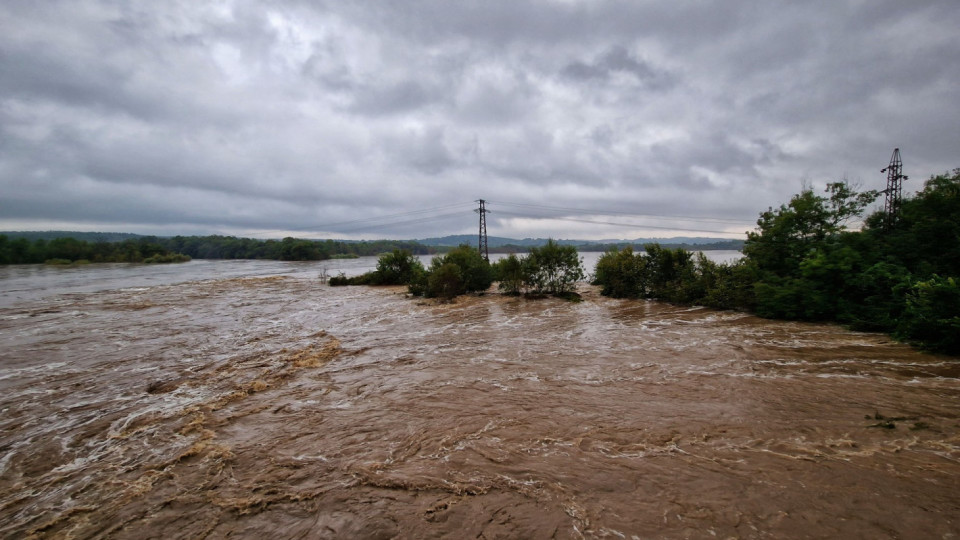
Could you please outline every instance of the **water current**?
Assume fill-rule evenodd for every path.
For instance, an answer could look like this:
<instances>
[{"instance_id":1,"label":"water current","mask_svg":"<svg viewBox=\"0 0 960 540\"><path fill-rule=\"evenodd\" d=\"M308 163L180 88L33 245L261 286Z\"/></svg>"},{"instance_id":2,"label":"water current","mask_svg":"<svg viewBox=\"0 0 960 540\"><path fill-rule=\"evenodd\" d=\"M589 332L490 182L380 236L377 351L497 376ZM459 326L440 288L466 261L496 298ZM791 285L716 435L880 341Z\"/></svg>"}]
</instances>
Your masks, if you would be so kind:
<instances>
[{"instance_id":1,"label":"water current","mask_svg":"<svg viewBox=\"0 0 960 540\"><path fill-rule=\"evenodd\" d=\"M324 271L360 272L370 260L317 263L199 261L172 266L94 265L79 268L7 267L0 269L0 531L4 538L772 538L955 538L960 532L960 381L957 360L921 353L881 335L853 332L831 325L770 321L739 313L603 298L589 285L581 285L582 303L511 298L492 293L444 305L408 298L402 288L331 288L317 278Z\"/></svg>"}]
</instances>

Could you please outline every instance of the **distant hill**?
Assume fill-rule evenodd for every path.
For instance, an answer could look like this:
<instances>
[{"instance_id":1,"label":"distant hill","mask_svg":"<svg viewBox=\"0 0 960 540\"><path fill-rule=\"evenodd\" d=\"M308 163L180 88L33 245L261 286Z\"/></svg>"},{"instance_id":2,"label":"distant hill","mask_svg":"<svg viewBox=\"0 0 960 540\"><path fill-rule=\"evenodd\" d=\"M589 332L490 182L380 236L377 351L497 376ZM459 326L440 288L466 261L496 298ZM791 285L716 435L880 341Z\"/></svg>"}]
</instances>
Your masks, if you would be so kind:
<instances>
[{"instance_id":1,"label":"distant hill","mask_svg":"<svg viewBox=\"0 0 960 540\"><path fill-rule=\"evenodd\" d=\"M657 243L665 247L682 247L698 250L740 250L743 246L743 240L733 240L721 238L695 237L676 237L672 238L640 238L629 240L624 239L586 240L564 239L554 241L560 244L577 246L579 250L605 250L615 246L623 247L629 245L640 247L646 244ZM490 236L488 242L490 249L509 248L527 249L531 247L539 247L546 244L549 239L541 238L530 238L518 239ZM417 239L413 241L429 246L457 246L461 244L476 245L478 241L478 235L449 235L451 236Z\"/></svg>"},{"instance_id":2,"label":"distant hill","mask_svg":"<svg viewBox=\"0 0 960 540\"><path fill-rule=\"evenodd\" d=\"M4 235L11 239L24 238L31 242L41 239L47 241L59 238L73 238L80 241L84 241L93 243L100 242L121 242L125 240L134 239L142 237L143 235L128 233L104 232L49 231L0 231L0 235Z\"/></svg>"},{"instance_id":3,"label":"distant hill","mask_svg":"<svg viewBox=\"0 0 960 540\"><path fill-rule=\"evenodd\" d=\"M468 235L452 235L441 237L418 239L412 240L425 245L434 246L448 246L455 247L461 244L474 245L478 243L478 235L474 234ZM533 239L529 238L521 239L515 239L502 237L488 236L488 245L492 248L505 246L532 247L537 247L546 244L547 239L539 238ZM582 245L591 241L571 240L554 240L558 243L565 245Z\"/></svg>"},{"instance_id":4,"label":"distant hill","mask_svg":"<svg viewBox=\"0 0 960 540\"><path fill-rule=\"evenodd\" d=\"M740 240L733 240L724 238L702 237L673 237L669 238L639 238L628 241L637 244L643 244L658 243L662 245L679 245L683 244L688 245L694 245L711 244L731 242L743 242ZM596 243L619 243L626 242L625 240L603 240Z\"/></svg>"}]
</instances>

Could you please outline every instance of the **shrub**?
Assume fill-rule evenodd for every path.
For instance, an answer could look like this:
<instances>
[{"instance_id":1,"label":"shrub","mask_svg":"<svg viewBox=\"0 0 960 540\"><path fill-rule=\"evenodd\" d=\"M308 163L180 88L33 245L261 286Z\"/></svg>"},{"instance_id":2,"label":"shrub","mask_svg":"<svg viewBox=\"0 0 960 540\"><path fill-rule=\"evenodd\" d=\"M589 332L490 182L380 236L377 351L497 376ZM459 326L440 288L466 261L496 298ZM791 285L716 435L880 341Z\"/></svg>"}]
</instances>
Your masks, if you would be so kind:
<instances>
[{"instance_id":1,"label":"shrub","mask_svg":"<svg viewBox=\"0 0 960 540\"><path fill-rule=\"evenodd\" d=\"M373 280L374 272L369 272L356 276L348 277L342 272L336 276L331 277L328 281L330 286L341 286L364 285L371 285Z\"/></svg>"},{"instance_id":2,"label":"shrub","mask_svg":"<svg viewBox=\"0 0 960 540\"><path fill-rule=\"evenodd\" d=\"M510 295L519 295L526 284L526 277L523 266L523 261L513 253L492 265L493 269L494 278L498 282L498 289Z\"/></svg>"},{"instance_id":3,"label":"shrub","mask_svg":"<svg viewBox=\"0 0 960 540\"><path fill-rule=\"evenodd\" d=\"M482 256L478 250L466 245L461 245L439 258L434 258L430 265L432 269L440 267L445 264L450 263L456 264L460 268L464 286L464 292L482 292L487 290L493 282L493 273L489 262Z\"/></svg>"},{"instance_id":4,"label":"shrub","mask_svg":"<svg viewBox=\"0 0 960 540\"><path fill-rule=\"evenodd\" d=\"M706 293L703 299L704 305L720 309L740 309L753 310L756 306L756 297L754 291L754 285L757 280L755 267L743 261L739 261L733 264L719 264L708 261L710 265L705 265L701 271L704 275L706 286Z\"/></svg>"},{"instance_id":5,"label":"shrub","mask_svg":"<svg viewBox=\"0 0 960 540\"><path fill-rule=\"evenodd\" d=\"M149 264L164 264L188 262L192 260L190 256L178 253L169 253L165 254L157 254L144 259L143 262Z\"/></svg>"},{"instance_id":6,"label":"shrub","mask_svg":"<svg viewBox=\"0 0 960 540\"><path fill-rule=\"evenodd\" d=\"M456 263L447 262L431 270L428 279L427 296L439 298L449 301L455 297L466 292L466 288L461 269Z\"/></svg>"},{"instance_id":7,"label":"shrub","mask_svg":"<svg viewBox=\"0 0 960 540\"><path fill-rule=\"evenodd\" d=\"M899 338L922 343L928 349L955 355L960 354L960 285L955 277L942 277L934 275L931 279L914 284L906 298L906 308L895 335Z\"/></svg>"},{"instance_id":8,"label":"shrub","mask_svg":"<svg viewBox=\"0 0 960 540\"><path fill-rule=\"evenodd\" d=\"M573 291L577 282L582 281L585 277L581 261L574 246L562 246L550 239L545 246L538 248L532 248L530 252L523 260L522 265L528 286L536 293L544 293L558 295L565 295Z\"/></svg>"},{"instance_id":9,"label":"shrub","mask_svg":"<svg viewBox=\"0 0 960 540\"><path fill-rule=\"evenodd\" d=\"M381 255L378 260L377 268L371 279L372 284L381 285L409 285L416 275L424 271L423 266L417 257L407 250L397 249L392 252Z\"/></svg>"},{"instance_id":10,"label":"shrub","mask_svg":"<svg viewBox=\"0 0 960 540\"><path fill-rule=\"evenodd\" d=\"M491 266L476 249L466 245L461 245L444 255L433 258L428 269L424 270L422 265L414 265L410 273L409 284L409 292L416 296L437 297L449 299L461 294L486 291L493 282L493 272Z\"/></svg>"},{"instance_id":11,"label":"shrub","mask_svg":"<svg viewBox=\"0 0 960 540\"><path fill-rule=\"evenodd\" d=\"M592 283L600 286L602 295L617 298L639 298L645 296L646 290L645 259L639 254L634 254L632 248L628 246L622 250L613 249L603 254L598 260L594 272L594 279Z\"/></svg>"}]
</instances>

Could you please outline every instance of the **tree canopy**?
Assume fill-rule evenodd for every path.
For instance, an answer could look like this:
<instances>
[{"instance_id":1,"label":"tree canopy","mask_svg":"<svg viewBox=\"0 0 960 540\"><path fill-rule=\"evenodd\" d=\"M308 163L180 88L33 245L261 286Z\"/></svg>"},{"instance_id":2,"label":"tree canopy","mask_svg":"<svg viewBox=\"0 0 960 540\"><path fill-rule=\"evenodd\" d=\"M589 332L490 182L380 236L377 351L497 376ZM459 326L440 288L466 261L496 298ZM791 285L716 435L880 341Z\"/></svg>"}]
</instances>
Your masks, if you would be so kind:
<instances>
[{"instance_id":1,"label":"tree canopy","mask_svg":"<svg viewBox=\"0 0 960 540\"><path fill-rule=\"evenodd\" d=\"M735 264L719 265L680 249L670 250L653 245L640 255L629 249L607 251L596 264L595 280L604 295L629 298L655 298L682 303L695 303L713 307L751 310L764 317L806 320L838 321L857 329L891 332L895 337L941 352L960 355L960 197L960 168L950 173L930 178L916 195L903 200L900 215L891 228L882 210L866 217L863 230L846 230L846 223L859 217L879 193L872 191L859 193L843 182L828 184L825 197L807 188L780 207L762 212L744 247L744 258Z\"/></svg>"}]
</instances>

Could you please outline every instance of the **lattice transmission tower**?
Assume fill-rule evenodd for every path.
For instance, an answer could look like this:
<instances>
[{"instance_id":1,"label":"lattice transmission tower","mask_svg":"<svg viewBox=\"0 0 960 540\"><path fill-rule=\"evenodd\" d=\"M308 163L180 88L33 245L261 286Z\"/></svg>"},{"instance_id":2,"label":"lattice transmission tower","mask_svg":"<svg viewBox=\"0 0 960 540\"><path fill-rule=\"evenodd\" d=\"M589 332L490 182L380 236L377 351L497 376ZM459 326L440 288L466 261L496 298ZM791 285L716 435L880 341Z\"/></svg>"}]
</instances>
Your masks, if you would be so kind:
<instances>
[{"instance_id":1,"label":"lattice transmission tower","mask_svg":"<svg viewBox=\"0 0 960 540\"><path fill-rule=\"evenodd\" d=\"M899 219L901 206L902 194L902 181L909 178L902 174L902 163L899 148L895 148L891 157L889 165L880 172L887 172L887 187L883 192L886 196L884 209L885 213L885 226L888 230L894 226Z\"/></svg>"},{"instance_id":2,"label":"lattice transmission tower","mask_svg":"<svg viewBox=\"0 0 960 540\"><path fill-rule=\"evenodd\" d=\"M475 201L479 203L479 209L473 210L479 214L479 229L478 250L484 257L487 262L489 262L489 252L487 236L486 223L485 214L491 212L485 208L486 201L482 199Z\"/></svg>"}]
</instances>

